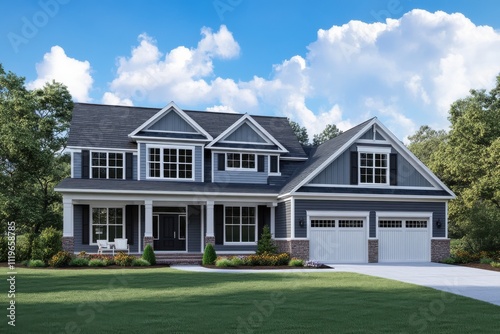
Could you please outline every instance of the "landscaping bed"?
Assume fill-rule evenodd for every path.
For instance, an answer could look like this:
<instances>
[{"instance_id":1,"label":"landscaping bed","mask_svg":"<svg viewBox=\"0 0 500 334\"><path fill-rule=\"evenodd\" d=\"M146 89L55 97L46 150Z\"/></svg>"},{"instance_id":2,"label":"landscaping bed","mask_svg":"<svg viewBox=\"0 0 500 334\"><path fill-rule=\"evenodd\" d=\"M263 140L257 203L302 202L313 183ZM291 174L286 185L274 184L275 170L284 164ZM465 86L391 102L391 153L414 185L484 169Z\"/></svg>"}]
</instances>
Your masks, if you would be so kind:
<instances>
[{"instance_id":1,"label":"landscaping bed","mask_svg":"<svg viewBox=\"0 0 500 334\"><path fill-rule=\"evenodd\" d=\"M490 264L480 263L467 263L463 264L456 264L462 266L463 266L480 269L494 271L500 272L500 268L496 267L492 267Z\"/></svg>"},{"instance_id":2,"label":"landscaping bed","mask_svg":"<svg viewBox=\"0 0 500 334\"><path fill-rule=\"evenodd\" d=\"M282 265L276 266L245 266L247 265L242 266L222 267L214 265L203 265L203 267L213 269L234 269L251 270L249 269L256 270L272 270L295 269L299 270L306 269L335 269L332 267L328 266L324 264L320 264L319 266L315 267L311 267Z\"/></svg>"}]
</instances>

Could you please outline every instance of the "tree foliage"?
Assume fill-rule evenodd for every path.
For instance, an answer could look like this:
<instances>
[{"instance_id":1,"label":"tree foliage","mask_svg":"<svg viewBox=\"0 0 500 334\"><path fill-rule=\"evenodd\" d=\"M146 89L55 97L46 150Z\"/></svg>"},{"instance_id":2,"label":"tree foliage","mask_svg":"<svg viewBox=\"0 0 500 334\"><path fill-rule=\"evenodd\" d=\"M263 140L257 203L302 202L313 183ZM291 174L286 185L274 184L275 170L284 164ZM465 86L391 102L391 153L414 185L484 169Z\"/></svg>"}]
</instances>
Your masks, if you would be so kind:
<instances>
[{"instance_id":1,"label":"tree foliage","mask_svg":"<svg viewBox=\"0 0 500 334\"><path fill-rule=\"evenodd\" d=\"M323 131L319 134L315 134L313 138L313 145L316 146L320 145L328 140L329 140L336 137L342 133L340 129L339 130L335 124L328 124Z\"/></svg>"},{"instance_id":2,"label":"tree foliage","mask_svg":"<svg viewBox=\"0 0 500 334\"><path fill-rule=\"evenodd\" d=\"M50 226L60 228L62 220L60 195L54 192L53 187L69 174L69 156L62 154L66 144L68 131L73 105L71 97L66 87L56 82L49 83L40 89L29 90L25 88L25 79L10 72L6 73L0 64L0 229L4 232L7 222L15 220L17 234L28 233L32 239L44 228Z\"/></svg>"},{"instance_id":3,"label":"tree foliage","mask_svg":"<svg viewBox=\"0 0 500 334\"><path fill-rule=\"evenodd\" d=\"M307 130L305 127L301 127L298 123L288 119L289 122L291 127L299 141L302 145L309 145L309 139L308 135Z\"/></svg>"},{"instance_id":4,"label":"tree foliage","mask_svg":"<svg viewBox=\"0 0 500 334\"><path fill-rule=\"evenodd\" d=\"M451 104L449 119L451 124L450 130L447 135L440 131L435 131L427 127L422 128L413 136L409 137L411 141L409 148L431 168L456 194L457 198L450 202L449 208L450 228L450 236L456 238L463 238L473 251L486 250L500 250L500 96L500 74L497 78L496 87L489 92L482 90L471 90L470 95Z\"/></svg>"}]
</instances>

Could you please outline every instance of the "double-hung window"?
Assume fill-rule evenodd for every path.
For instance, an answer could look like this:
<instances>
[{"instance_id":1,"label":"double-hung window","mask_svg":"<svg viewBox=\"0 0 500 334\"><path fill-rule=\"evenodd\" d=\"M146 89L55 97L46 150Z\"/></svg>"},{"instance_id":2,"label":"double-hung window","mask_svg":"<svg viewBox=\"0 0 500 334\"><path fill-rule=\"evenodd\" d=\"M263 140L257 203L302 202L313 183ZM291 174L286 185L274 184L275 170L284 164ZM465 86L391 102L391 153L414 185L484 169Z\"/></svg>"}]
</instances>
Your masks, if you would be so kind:
<instances>
[{"instance_id":1,"label":"double-hung window","mask_svg":"<svg viewBox=\"0 0 500 334\"><path fill-rule=\"evenodd\" d=\"M124 208L103 208L93 207L92 210L91 231L92 239L92 243L97 243L97 240L106 240L113 243L115 238L124 238Z\"/></svg>"},{"instance_id":2,"label":"double-hung window","mask_svg":"<svg viewBox=\"0 0 500 334\"><path fill-rule=\"evenodd\" d=\"M257 228L256 223L256 207L225 206L225 243L246 243L250 242L254 243L256 239Z\"/></svg>"},{"instance_id":3,"label":"double-hung window","mask_svg":"<svg viewBox=\"0 0 500 334\"><path fill-rule=\"evenodd\" d=\"M227 153L227 166L225 166L229 169L242 169L255 170L256 168L256 155L252 153L251 154L243 153Z\"/></svg>"},{"instance_id":4,"label":"double-hung window","mask_svg":"<svg viewBox=\"0 0 500 334\"><path fill-rule=\"evenodd\" d=\"M91 178L114 179L124 179L124 164L123 153L101 152L91 152Z\"/></svg>"},{"instance_id":5,"label":"double-hung window","mask_svg":"<svg viewBox=\"0 0 500 334\"><path fill-rule=\"evenodd\" d=\"M358 147L359 157L359 184L366 184L389 185L389 160L390 148L382 148Z\"/></svg>"},{"instance_id":6,"label":"double-hung window","mask_svg":"<svg viewBox=\"0 0 500 334\"><path fill-rule=\"evenodd\" d=\"M194 178L193 169L193 158L194 156L192 148L161 147L148 147L148 174L149 178L181 179L187 179L191 180Z\"/></svg>"}]
</instances>

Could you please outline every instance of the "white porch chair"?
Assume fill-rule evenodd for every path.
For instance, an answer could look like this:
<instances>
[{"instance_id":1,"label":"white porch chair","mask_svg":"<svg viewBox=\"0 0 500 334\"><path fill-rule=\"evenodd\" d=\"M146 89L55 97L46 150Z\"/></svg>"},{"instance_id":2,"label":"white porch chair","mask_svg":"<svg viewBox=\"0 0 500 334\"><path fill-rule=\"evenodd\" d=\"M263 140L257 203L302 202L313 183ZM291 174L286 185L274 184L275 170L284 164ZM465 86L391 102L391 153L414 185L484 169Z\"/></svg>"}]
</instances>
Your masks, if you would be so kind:
<instances>
[{"instance_id":1,"label":"white porch chair","mask_svg":"<svg viewBox=\"0 0 500 334\"><path fill-rule=\"evenodd\" d=\"M119 251L127 251L127 254L130 254L130 252L128 243L128 239L124 238L117 238L119 239L114 239L115 244L114 246L114 250Z\"/></svg>"},{"instance_id":2,"label":"white porch chair","mask_svg":"<svg viewBox=\"0 0 500 334\"><path fill-rule=\"evenodd\" d=\"M107 240L97 240L98 250L98 254L103 254L103 252L109 251L113 252L113 256L114 254L114 250L112 246L112 245L109 244Z\"/></svg>"}]
</instances>

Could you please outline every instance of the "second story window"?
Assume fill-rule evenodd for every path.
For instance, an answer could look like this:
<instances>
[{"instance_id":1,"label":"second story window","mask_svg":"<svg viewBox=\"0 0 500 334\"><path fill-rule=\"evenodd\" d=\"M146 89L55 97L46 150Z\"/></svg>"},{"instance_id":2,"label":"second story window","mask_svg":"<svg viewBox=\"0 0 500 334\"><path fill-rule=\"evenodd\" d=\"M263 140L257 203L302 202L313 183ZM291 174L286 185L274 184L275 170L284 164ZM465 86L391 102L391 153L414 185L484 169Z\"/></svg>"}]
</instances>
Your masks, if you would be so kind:
<instances>
[{"instance_id":1,"label":"second story window","mask_svg":"<svg viewBox=\"0 0 500 334\"><path fill-rule=\"evenodd\" d=\"M227 168L230 169L249 169L254 170L256 167L255 159L256 160L255 154L230 153L227 153Z\"/></svg>"},{"instance_id":2,"label":"second story window","mask_svg":"<svg viewBox=\"0 0 500 334\"><path fill-rule=\"evenodd\" d=\"M149 147L148 152L148 176L152 178L179 179L193 179L193 150L190 148L155 147L154 147Z\"/></svg>"},{"instance_id":3,"label":"second story window","mask_svg":"<svg viewBox=\"0 0 500 334\"><path fill-rule=\"evenodd\" d=\"M123 153L99 152L91 152L91 172L92 178L112 179L124 179L124 166Z\"/></svg>"}]
</instances>

